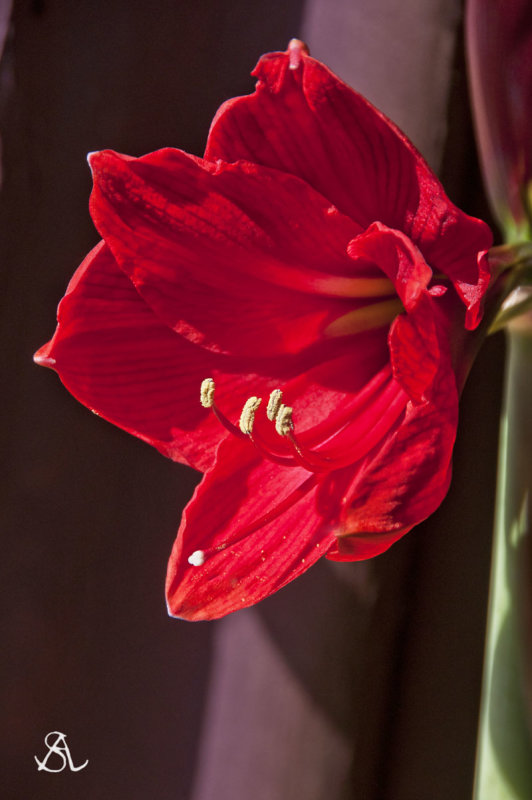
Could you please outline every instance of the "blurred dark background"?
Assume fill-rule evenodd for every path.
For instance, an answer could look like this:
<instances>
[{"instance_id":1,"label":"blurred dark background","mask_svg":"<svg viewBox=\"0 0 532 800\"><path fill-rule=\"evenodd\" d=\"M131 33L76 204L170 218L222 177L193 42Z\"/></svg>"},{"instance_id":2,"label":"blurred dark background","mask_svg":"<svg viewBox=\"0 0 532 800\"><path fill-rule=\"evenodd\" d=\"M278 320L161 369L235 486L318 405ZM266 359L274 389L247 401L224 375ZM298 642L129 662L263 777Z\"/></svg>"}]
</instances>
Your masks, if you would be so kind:
<instances>
[{"instance_id":1,"label":"blurred dark background","mask_svg":"<svg viewBox=\"0 0 532 800\"><path fill-rule=\"evenodd\" d=\"M471 795L491 538L503 343L497 336L487 343L465 388L451 493L437 513L378 560L358 565L321 565L259 606L215 623L191 624L167 618L163 592L166 563L183 508L199 476L96 417L72 400L53 373L33 366L31 354L53 334L56 305L74 269L97 239L87 211L90 181L86 152L109 147L135 156L170 144L201 156L211 118L224 98L252 91L251 69L262 52L284 48L292 36L316 29L313 54L332 63L341 56L318 35L316 3L293 0L222 1L18 0L14 6L0 71L3 186L0 194L2 338L2 500L4 619L2 638L3 665L2 786L8 800L51 800L113 798L172 800L292 800L465 800ZM451 198L468 212L487 218L473 143L460 36L460 7L457 3L448 27L453 37L444 65L448 74L441 96L440 122L421 102L404 113L428 131L447 119L439 170ZM66 733L75 765L90 760L80 773L38 773L33 756L45 757L44 735L55 730ZM386 95L396 96L394 65L367 60L361 80L376 73ZM416 24L415 1L399 5L407 29ZM346 14L365 15L364 2L342 3ZM400 37L394 20L389 41Z\"/></svg>"}]
</instances>

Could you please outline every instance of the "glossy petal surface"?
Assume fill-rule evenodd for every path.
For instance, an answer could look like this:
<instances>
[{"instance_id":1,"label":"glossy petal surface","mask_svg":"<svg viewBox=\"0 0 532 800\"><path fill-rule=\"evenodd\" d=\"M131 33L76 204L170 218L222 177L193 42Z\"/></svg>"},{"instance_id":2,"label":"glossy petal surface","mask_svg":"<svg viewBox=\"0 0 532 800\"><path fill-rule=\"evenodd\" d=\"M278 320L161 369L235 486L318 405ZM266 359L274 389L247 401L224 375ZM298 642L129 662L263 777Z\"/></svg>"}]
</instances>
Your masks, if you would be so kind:
<instances>
[{"instance_id":1,"label":"glossy petal surface","mask_svg":"<svg viewBox=\"0 0 532 800\"><path fill-rule=\"evenodd\" d=\"M255 94L227 101L219 110L212 124L205 157L232 161L243 159L282 169L301 177L334 203L336 207L366 228L377 220L408 235L430 261L436 263L453 280L461 297L471 311L468 327L478 324L480 301L487 287L486 265L470 255L489 248L492 241L491 233L485 224L464 214L449 201L439 181L407 138L381 113L316 60L303 55L299 69L291 69L288 54L273 53L262 57L253 73L258 79Z\"/></svg>"},{"instance_id":2,"label":"glossy petal surface","mask_svg":"<svg viewBox=\"0 0 532 800\"><path fill-rule=\"evenodd\" d=\"M75 397L98 414L156 447L167 456L203 470L211 466L220 437L220 424L199 403L199 386L204 376L213 374L226 398L227 411L238 418L243 403L257 384L266 390L279 382L268 375L255 376L242 360L213 354L192 344L169 329L142 300L131 282L118 267L108 247L101 242L86 258L75 274L58 309L58 327L52 340L41 348L35 357L38 362L57 370L64 384Z\"/></svg>"},{"instance_id":3,"label":"glossy petal surface","mask_svg":"<svg viewBox=\"0 0 532 800\"><path fill-rule=\"evenodd\" d=\"M366 304L373 293L389 295L394 291L380 269L360 268L358 277L346 253L347 241L360 230L353 222L339 214L331 204L297 178L250 164L226 165L203 162L176 150L163 150L140 159L129 159L109 151L91 157L95 186L91 202L92 216L122 269L129 276L141 296L170 327L193 342L218 352L259 356L296 353L320 341L322 331L349 307ZM345 297L351 286L350 301Z\"/></svg>"},{"instance_id":4,"label":"glossy petal surface","mask_svg":"<svg viewBox=\"0 0 532 800\"><path fill-rule=\"evenodd\" d=\"M338 545L327 556L335 560L362 559L382 552L438 507L447 493L451 477L451 460L456 431L458 409L456 388L451 370L444 365L438 376L431 401L420 404L407 403L403 422L373 458L363 466L347 492L348 500L344 517L345 529L353 534L338 539Z\"/></svg>"},{"instance_id":5,"label":"glossy petal surface","mask_svg":"<svg viewBox=\"0 0 532 800\"><path fill-rule=\"evenodd\" d=\"M325 553L334 541L330 523L325 516L316 514L318 488L303 469L284 469L263 459L245 443L226 441L220 446L216 467L206 475L186 510L169 564L166 593L171 614L191 620L217 618L237 609L251 605L280 588L303 572ZM196 551L201 551L205 560L201 566L191 566L187 559ZM280 521L275 511L288 503Z\"/></svg>"}]
</instances>

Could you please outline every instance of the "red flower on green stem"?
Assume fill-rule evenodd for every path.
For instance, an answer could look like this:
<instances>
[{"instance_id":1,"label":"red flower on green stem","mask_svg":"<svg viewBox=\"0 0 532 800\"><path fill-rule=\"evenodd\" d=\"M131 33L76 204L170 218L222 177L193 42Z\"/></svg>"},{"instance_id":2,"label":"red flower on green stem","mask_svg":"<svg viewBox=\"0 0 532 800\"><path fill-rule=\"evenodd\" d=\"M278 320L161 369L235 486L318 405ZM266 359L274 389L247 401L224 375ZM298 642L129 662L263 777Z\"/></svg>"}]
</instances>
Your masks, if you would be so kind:
<instances>
[{"instance_id":1,"label":"red flower on green stem","mask_svg":"<svg viewBox=\"0 0 532 800\"><path fill-rule=\"evenodd\" d=\"M404 135L378 111L295 43L286 52L264 55L254 73L258 79L255 93L224 103L212 123L204 160L170 148L137 159L104 150L89 157L95 183L89 209L103 241L90 253L75 274L60 305L56 334L36 355L37 362L53 367L74 396L104 417L155 446L166 455L206 472L185 512L169 564L166 592L170 613L189 619L211 619L257 602L298 576L323 555L336 560L358 560L379 554L437 508L449 487L458 402L457 376L466 373L465 345L478 321L489 278L486 250L492 241L488 227L458 210L447 198L438 180Z\"/></svg>"}]
</instances>

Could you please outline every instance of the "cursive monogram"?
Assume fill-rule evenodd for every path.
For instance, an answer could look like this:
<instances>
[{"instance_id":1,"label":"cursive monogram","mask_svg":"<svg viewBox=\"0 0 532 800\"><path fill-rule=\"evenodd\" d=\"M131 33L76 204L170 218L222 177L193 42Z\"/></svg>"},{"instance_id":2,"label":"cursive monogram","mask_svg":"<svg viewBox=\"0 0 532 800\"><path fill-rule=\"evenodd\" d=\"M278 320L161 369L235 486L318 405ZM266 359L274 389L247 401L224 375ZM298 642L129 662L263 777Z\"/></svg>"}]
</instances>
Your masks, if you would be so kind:
<instances>
[{"instance_id":1,"label":"cursive monogram","mask_svg":"<svg viewBox=\"0 0 532 800\"><path fill-rule=\"evenodd\" d=\"M54 773L60 772L68 766L70 770L75 772L79 771L87 766L88 760L78 766L74 765L66 740L66 734L56 731L52 731L46 735L44 740L45 744L48 748L48 752L41 762L35 755L34 758L38 765L38 771L43 770ZM62 759L62 764L59 768L47 767L48 760L53 753ZM55 740L51 739L56 736Z\"/></svg>"}]
</instances>

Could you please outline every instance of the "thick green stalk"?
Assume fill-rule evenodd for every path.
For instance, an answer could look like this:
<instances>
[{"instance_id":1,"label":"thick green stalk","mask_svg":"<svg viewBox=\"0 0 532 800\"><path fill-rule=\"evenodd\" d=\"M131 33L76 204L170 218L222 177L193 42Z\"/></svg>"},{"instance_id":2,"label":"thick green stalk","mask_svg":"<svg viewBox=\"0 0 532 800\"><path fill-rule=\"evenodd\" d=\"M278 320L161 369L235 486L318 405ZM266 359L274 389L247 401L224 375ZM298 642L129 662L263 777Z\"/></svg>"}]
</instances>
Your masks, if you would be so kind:
<instances>
[{"instance_id":1,"label":"thick green stalk","mask_svg":"<svg viewBox=\"0 0 532 800\"><path fill-rule=\"evenodd\" d=\"M507 327L508 351L500 440L496 513L481 710L479 728L474 796L475 800L532 800L532 612L532 537L530 512L532 489L532 314L528 312L512 321Z\"/></svg>"}]
</instances>

